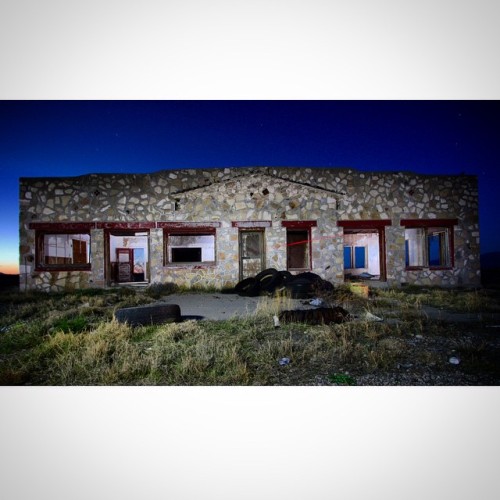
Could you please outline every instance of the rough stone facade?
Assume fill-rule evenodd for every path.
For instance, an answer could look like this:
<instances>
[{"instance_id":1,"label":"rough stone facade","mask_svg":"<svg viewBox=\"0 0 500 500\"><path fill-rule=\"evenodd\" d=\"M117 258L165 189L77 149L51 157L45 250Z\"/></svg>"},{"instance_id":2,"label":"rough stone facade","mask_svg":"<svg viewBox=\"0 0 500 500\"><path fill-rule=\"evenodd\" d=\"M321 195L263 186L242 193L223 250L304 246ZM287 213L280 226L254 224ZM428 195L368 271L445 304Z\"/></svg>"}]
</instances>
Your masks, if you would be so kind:
<instances>
[{"instance_id":1,"label":"rough stone facade","mask_svg":"<svg viewBox=\"0 0 500 500\"><path fill-rule=\"evenodd\" d=\"M245 168L167 170L151 174L95 174L69 178L21 178L20 183L20 257L21 289L58 290L85 287L103 287L116 284L110 265L110 234L146 234L148 249L146 282L174 282L188 287L195 285L222 287L232 286L241 279L240 232L253 228L263 232L263 267L287 269L287 232L290 227L308 228L310 241L309 270L334 283L342 283L346 279L344 247L344 234L366 230L378 234L380 241L380 280L392 286L407 283L445 286L476 285L480 283L477 179L473 176L446 176L418 175L406 172L366 172L344 169L255 167ZM445 266L409 266L405 252L405 228L414 226L416 221L425 227L446 226L451 232L449 264ZM215 235L215 262L182 264L166 262L166 227L180 227L184 232L192 228L209 228ZM41 234L87 232L90 236L88 264L80 266L44 265L38 253L43 252Z\"/></svg>"}]
</instances>

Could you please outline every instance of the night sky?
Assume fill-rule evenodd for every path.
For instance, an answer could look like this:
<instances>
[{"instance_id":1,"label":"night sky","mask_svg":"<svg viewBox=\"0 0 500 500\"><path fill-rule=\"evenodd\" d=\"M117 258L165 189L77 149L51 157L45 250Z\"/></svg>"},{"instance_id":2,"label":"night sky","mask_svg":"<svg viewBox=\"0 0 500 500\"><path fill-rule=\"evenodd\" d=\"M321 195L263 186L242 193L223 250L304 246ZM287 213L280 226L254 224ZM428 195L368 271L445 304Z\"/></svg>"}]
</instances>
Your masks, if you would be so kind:
<instances>
[{"instance_id":1,"label":"night sky","mask_svg":"<svg viewBox=\"0 0 500 500\"><path fill-rule=\"evenodd\" d=\"M473 174L479 177L480 202L481 253L500 251L497 202L500 179L500 101L1 101L0 107L0 210L2 217L0 232L0 272L17 272L18 250L18 177L71 176L92 173L144 173L167 169L254 166L339 167L376 171L411 171L430 174Z\"/></svg>"}]
</instances>

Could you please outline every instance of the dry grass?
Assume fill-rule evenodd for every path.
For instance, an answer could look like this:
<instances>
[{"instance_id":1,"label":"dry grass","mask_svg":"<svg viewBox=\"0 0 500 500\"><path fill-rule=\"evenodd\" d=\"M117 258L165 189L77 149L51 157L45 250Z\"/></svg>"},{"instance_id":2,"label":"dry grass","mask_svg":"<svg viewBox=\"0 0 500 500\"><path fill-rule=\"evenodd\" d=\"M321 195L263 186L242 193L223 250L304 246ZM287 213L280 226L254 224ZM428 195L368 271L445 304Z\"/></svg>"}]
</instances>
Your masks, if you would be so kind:
<instances>
[{"instance_id":1,"label":"dry grass","mask_svg":"<svg viewBox=\"0 0 500 500\"><path fill-rule=\"evenodd\" d=\"M396 372L401 363L446 369L447 351L433 351L414 342L415 336L444 341L464 359L464 366L477 371L485 359L495 374L496 356L491 357L486 346L478 342L458 341L454 327L427 320L420 307L426 300L419 294L403 301L395 321L378 322L359 320L336 325L322 325L282 324L280 328L274 328L273 316L293 305L289 297L263 298L254 316L224 321L189 321L158 326L131 328L112 319L114 308L150 302L149 296L129 291L98 292L24 296L0 303L3 314L0 318L0 385L34 384L39 385L301 385L314 384L318 377L338 385L355 384L356 377L366 374ZM378 301L394 301L394 292L381 293L367 300L343 290L322 298L330 304L380 315L387 311L387 303ZM284 366L278 363L283 358L289 358L290 363Z\"/></svg>"},{"instance_id":2,"label":"dry grass","mask_svg":"<svg viewBox=\"0 0 500 500\"><path fill-rule=\"evenodd\" d=\"M381 289L376 292L378 300L386 301L386 304L396 301L400 305L407 305L408 307L421 306L422 304L457 312L477 313L482 312L500 312L500 299L498 291L483 289L448 289L436 287L421 287L410 286L403 288Z\"/></svg>"}]
</instances>

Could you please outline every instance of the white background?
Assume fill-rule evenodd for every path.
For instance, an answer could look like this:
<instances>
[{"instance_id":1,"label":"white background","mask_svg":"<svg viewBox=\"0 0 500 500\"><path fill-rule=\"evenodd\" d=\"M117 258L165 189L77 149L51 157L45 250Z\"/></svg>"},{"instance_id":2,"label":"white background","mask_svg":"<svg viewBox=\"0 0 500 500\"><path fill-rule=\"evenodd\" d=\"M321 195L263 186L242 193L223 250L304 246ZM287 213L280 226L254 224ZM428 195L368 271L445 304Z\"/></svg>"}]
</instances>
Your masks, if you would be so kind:
<instances>
[{"instance_id":1,"label":"white background","mask_svg":"<svg viewBox=\"0 0 500 500\"><path fill-rule=\"evenodd\" d=\"M0 485L2 499L207 499L370 499L497 498L500 401L499 388L5 388L0 388ZM228 0L130 1L0 1L0 98L10 99L497 99L500 92L498 2L478 0L473 2L443 1Z\"/></svg>"}]
</instances>

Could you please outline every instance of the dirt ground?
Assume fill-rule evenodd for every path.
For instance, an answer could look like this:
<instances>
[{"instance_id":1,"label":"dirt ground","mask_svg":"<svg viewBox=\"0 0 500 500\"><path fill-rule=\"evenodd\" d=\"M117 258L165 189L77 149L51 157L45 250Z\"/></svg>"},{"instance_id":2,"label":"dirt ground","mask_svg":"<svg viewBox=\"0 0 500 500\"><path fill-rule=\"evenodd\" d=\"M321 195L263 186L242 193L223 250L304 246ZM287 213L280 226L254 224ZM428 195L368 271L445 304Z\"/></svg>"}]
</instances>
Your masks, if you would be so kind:
<instances>
[{"instance_id":1,"label":"dirt ground","mask_svg":"<svg viewBox=\"0 0 500 500\"><path fill-rule=\"evenodd\" d=\"M196 293L188 294L175 294L162 297L161 301L167 304L176 304L180 306L182 319L188 319L211 320L222 320L246 316L254 314L259 310L265 310L270 307L273 301L271 297L262 296L258 297L245 297L235 294L211 293L204 294ZM314 306L308 304L308 300L298 299L287 299L286 307L292 309L299 309L314 308Z\"/></svg>"}]
</instances>

